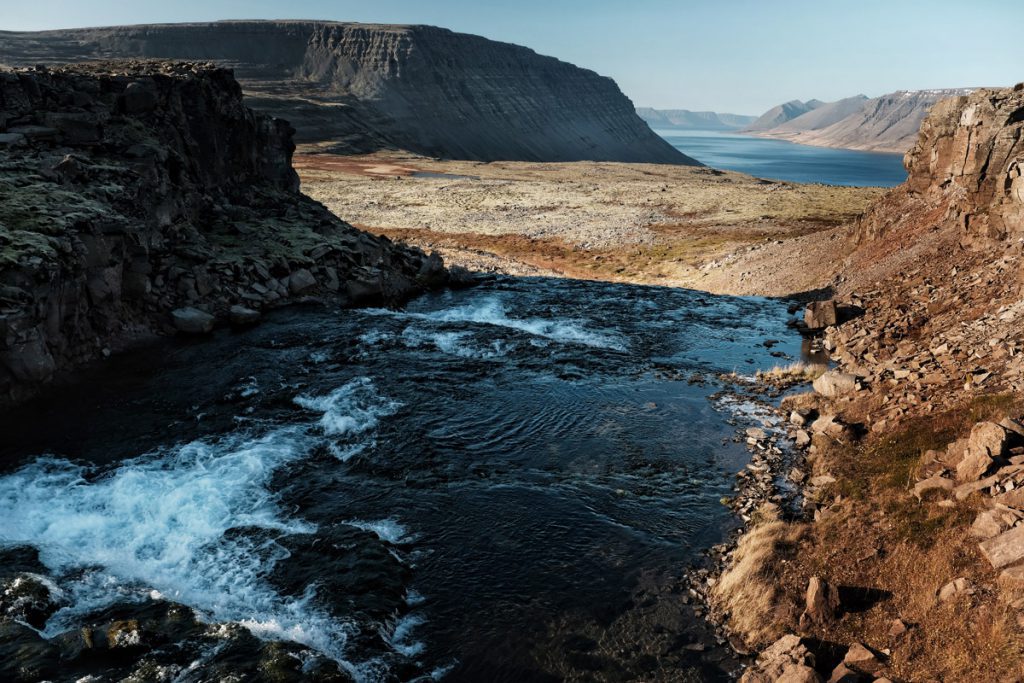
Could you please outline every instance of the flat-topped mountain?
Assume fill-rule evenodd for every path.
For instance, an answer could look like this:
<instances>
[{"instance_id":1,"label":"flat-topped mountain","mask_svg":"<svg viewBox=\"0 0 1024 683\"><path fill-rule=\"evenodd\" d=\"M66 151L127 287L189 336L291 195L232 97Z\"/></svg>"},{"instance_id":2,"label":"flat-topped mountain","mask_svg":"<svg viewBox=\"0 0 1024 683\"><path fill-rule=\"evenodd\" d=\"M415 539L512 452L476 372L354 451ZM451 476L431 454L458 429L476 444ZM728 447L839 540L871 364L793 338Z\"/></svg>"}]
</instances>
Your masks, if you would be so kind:
<instances>
[{"instance_id":1,"label":"flat-topped mountain","mask_svg":"<svg viewBox=\"0 0 1024 683\"><path fill-rule=\"evenodd\" d=\"M638 115L652 127L656 128L690 130L736 130L748 125L754 121L756 117L744 115L706 111L693 111L684 109L662 110L646 107L640 107L636 110Z\"/></svg>"},{"instance_id":2,"label":"flat-topped mountain","mask_svg":"<svg viewBox=\"0 0 1024 683\"><path fill-rule=\"evenodd\" d=\"M919 128L932 105L944 98L969 94L971 89L939 89L935 90L899 91L870 99L863 95L847 98L817 107L812 110L767 128L751 125L745 131L760 136L784 139L803 144L884 152L903 153L910 149L916 140ZM768 111L759 121L778 117L774 112L791 104L787 103Z\"/></svg>"},{"instance_id":3,"label":"flat-topped mountain","mask_svg":"<svg viewBox=\"0 0 1024 683\"><path fill-rule=\"evenodd\" d=\"M101 58L130 57L213 60L233 68L252 106L294 123L298 142L331 142L337 151L365 151L393 147L428 155L476 160L580 161L585 160L698 164L655 135L636 113L632 104L611 79L519 46L429 26L378 25L313 21L234 21L209 23L125 26L24 33L0 33L0 64L29 65Z\"/></svg>"}]
</instances>

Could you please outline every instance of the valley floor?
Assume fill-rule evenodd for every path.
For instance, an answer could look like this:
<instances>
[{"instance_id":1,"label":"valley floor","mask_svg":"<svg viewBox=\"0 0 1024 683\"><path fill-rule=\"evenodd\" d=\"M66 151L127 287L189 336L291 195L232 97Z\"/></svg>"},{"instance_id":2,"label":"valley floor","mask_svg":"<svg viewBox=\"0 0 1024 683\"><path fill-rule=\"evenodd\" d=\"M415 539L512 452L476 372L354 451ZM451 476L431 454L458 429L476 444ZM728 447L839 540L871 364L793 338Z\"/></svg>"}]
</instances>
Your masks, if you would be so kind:
<instances>
[{"instance_id":1,"label":"valley floor","mask_svg":"<svg viewBox=\"0 0 1024 683\"><path fill-rule=\"evenodd\" d=\"M827 285L840 259L841 239L834 227L860 214L884 190L777 182L714 169L663 165L584 162L560 163L439 161L396 151L354 157L301 153L294 158L304 192L362 229L441 253L447 263L474 270L519 275L551 275L596 280L688 287L721 294L783 296L809 292Z\"/></svg>"}]
</instances>

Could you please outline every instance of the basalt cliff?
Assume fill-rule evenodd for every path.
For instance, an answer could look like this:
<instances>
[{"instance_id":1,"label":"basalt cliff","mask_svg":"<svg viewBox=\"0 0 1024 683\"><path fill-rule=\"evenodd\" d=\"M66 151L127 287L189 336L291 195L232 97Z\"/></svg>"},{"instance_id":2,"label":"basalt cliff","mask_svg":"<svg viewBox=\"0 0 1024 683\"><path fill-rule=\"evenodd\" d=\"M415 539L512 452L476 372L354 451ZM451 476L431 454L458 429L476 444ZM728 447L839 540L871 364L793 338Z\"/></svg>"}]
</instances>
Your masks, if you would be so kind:
<instances>
[{"instance_id":1,"label":"basalt cliff","mask_svg":"<svg viewBox=\"0 0 1024 683\"><path fill-rule=\"evenodd\" d=\"M905 162L910 176L847 229L829 301L814 303L804 317L809 328L819 331L837 366L815 379L812 392L791 395L783 402L789 430L806 457L808 471L790 475L803 485L804 513L788 520L778 509L764 508L729 560L729 568L712 592L714 604L737 636L763 651L743 681L1018 680L1024 673L1024 455L1024 243L1024 83L1008 89L978 91L940 101L931 109Z\"/></svg>"},{"instance_id":2,"label":"basalt cliff","mask_svg":"<svg viewBox=\"0 0 1024 683\"><path fill-rule=\"evenodd\" d=\"M293 122L299 143L321 143L334 152L355 152L396 147L431 156L475 160L573 161L580 160L696 164L652 132L611 79L519 46L429 26L402 26L303 21L237 21L202 24L149 25L25 33L0 33L0 63L19 65L118 57L214 60L234 69L253 107Z\"/></svg>"},{"instance_id":3,"label":"basalt cliff","mask_svg":"<svg viewBox=\"0 0 1024 683\"><path fill-rule=\"evenodd\" d=\"M289 123L248 109L231 71L207 63L115 62L0 72L0 405L26 399L61 371L106 355L134 341L173 332L202 333L221 323L251 324L264 308L319 295L350 304L395 302L446 279L441 260L356 230L298 191L299 180L290 163L294 145Z\"/></svg>"}]
</instances>

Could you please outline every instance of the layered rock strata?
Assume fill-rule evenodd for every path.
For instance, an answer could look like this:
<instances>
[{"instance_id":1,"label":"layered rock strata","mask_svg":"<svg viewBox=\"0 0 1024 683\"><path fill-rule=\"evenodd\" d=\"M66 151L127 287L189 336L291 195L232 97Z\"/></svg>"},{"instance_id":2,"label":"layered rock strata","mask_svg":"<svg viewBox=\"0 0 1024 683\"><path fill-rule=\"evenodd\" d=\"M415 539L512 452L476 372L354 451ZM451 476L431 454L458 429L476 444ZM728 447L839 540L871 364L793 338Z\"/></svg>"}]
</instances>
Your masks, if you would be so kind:
<instances>
[{"instance_id":1,"label":"layered rock strata","mask_svg":"<svg viewBox=\"0 0 1024 683\"><path fill-rule=\"evenodd\" d=\"M252 320L261 309L309 295L328 294L350 303L398 301L445 279L441 260L356 230L298 191L298 178L290 164L294 146L290 124L247 109L231 71L208 64L116 62L0 72L0 404L25 399L62 370L103 355L138 338L179 331L203 332L222 320Z\"/></svg>"},{"instance_id":2,"label":"layered rock strata","mask_svg":"<svg viewBox=\"0 0 1024 683\"><path fill-rule=\"evenodd\" d=\"M149 57L214 60L235 68L253 106L294 122L301 142L330 142L334 151L367 151L392 146L427 155L474 160L576 161L581 160L696 164L651 131L611 79L522 47L434 27L299 21L240 21L202 24L157 25L0 34L0 63L31 65L42 62L118 57Z\"/></svg>"}]
</instances>

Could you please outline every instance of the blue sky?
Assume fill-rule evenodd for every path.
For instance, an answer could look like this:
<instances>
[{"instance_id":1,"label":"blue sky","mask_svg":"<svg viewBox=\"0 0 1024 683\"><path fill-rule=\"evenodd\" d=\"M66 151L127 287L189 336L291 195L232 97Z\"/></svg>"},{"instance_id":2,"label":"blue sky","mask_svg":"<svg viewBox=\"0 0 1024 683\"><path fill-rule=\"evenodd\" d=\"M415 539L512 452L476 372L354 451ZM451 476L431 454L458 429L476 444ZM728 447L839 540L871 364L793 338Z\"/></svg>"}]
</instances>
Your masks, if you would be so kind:
<instances>
[{"instance_id":1,"label":"blue sky","mask_svg":"<svg viewBox=\"0 0 1024 683\"><path fill-rule=\"evenodd\" d=\"M688 0L505 0L497 3L484 0L149 0L0 0L0 30L31 30L130 23L200 21L234 18L312 18L349 21L431 24L520 44L612 77L638 106L701 109L754 114L793 98L832 100L860 93L872 96L895 90L986 85L1003 86L1024 80L1024 2L1017 0L815 0Z\"/></svg>"}]
</instances>

